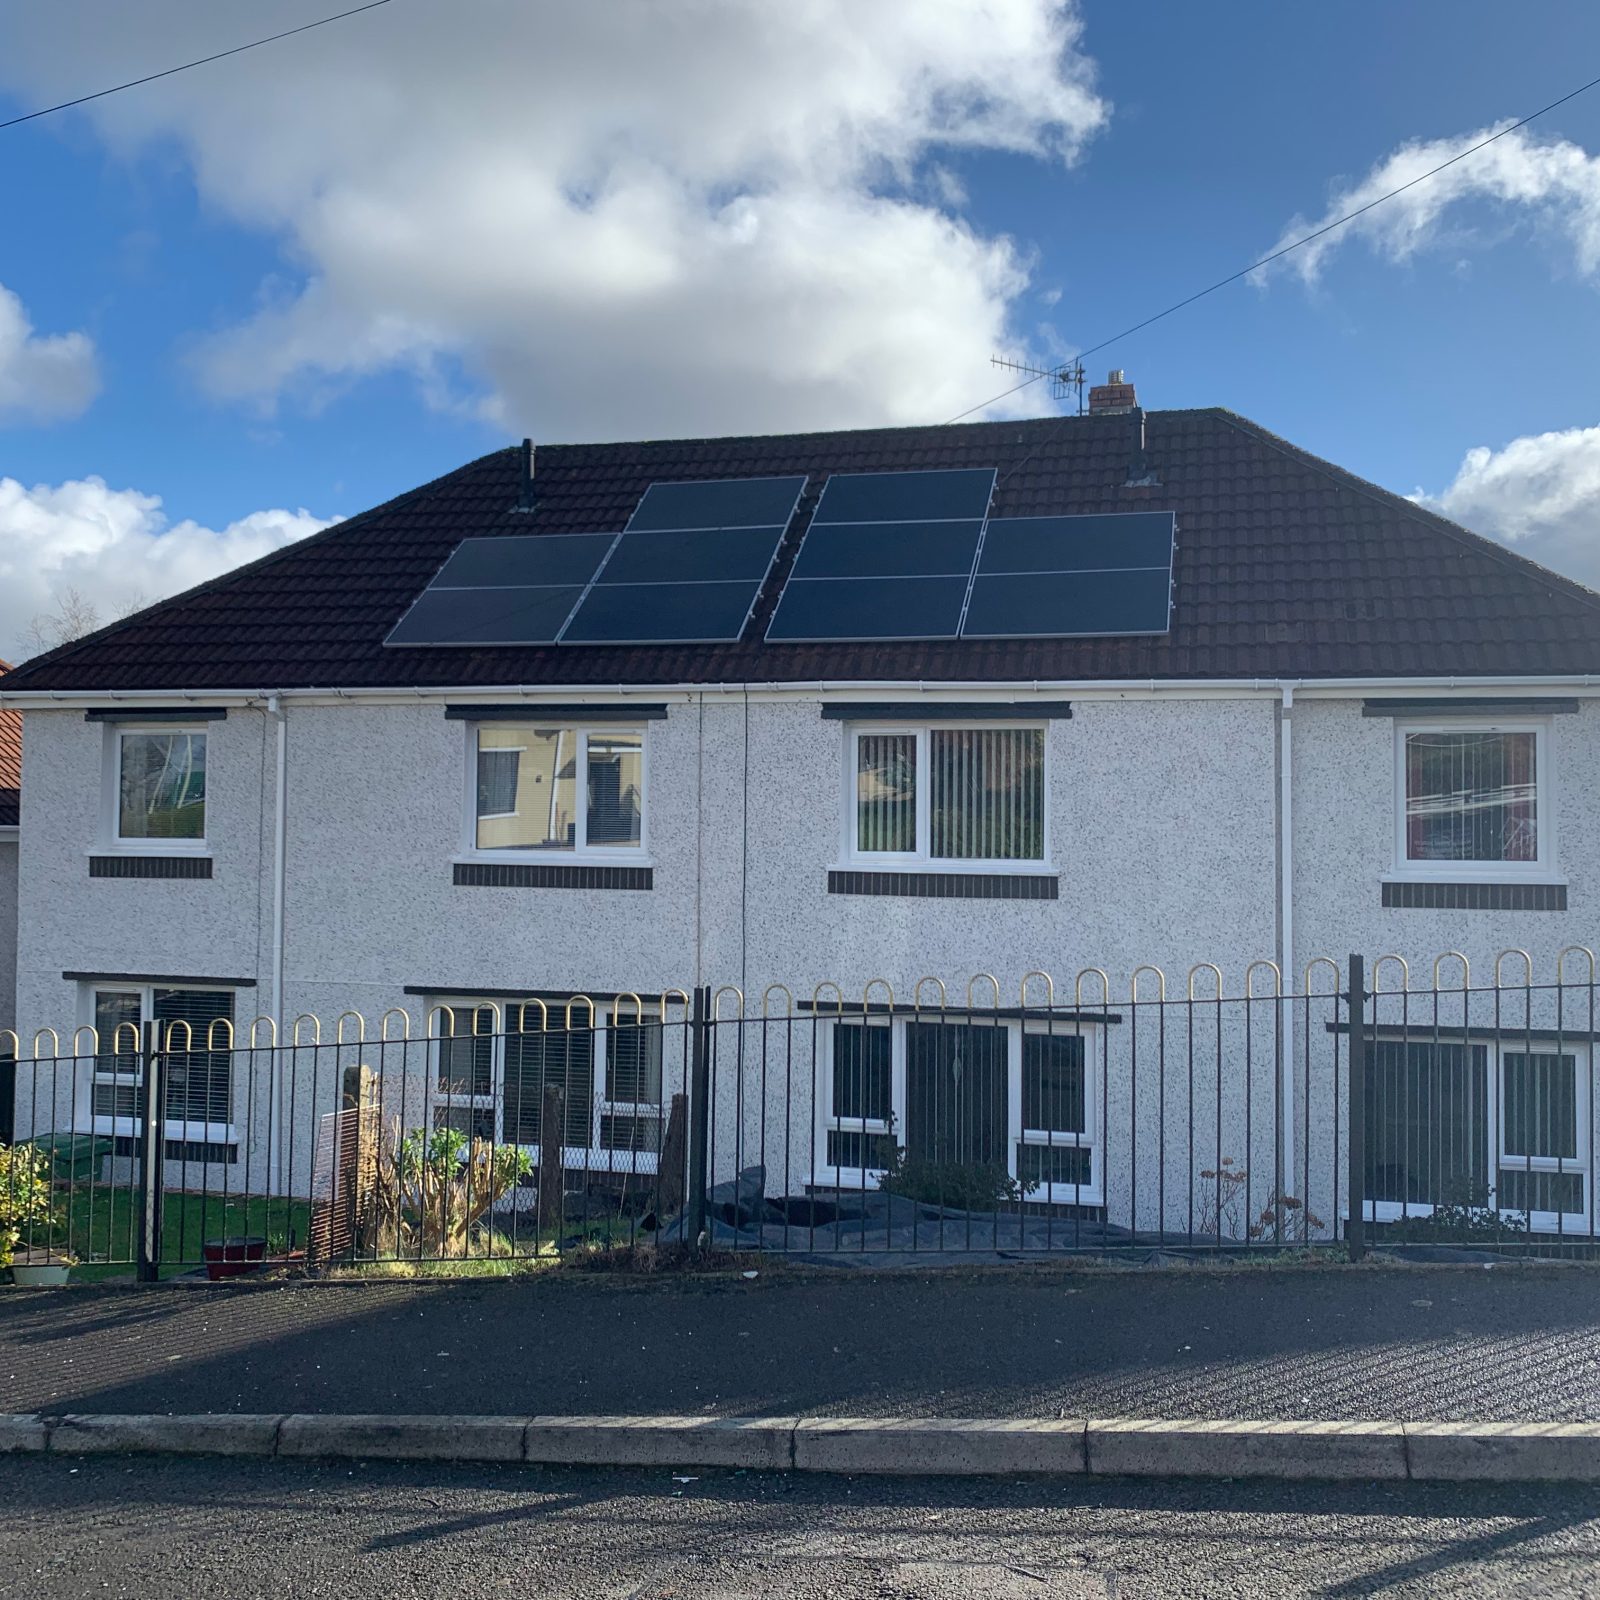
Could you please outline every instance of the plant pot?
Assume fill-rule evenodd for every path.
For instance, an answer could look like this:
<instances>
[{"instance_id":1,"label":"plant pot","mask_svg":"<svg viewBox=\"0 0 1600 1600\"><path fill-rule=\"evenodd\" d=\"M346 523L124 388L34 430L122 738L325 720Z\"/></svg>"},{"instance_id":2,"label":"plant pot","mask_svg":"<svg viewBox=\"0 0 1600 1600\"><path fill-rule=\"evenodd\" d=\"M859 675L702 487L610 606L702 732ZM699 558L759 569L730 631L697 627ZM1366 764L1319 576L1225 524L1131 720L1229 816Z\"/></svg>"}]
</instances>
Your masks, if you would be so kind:
<instances>
[{"instance_id":1,"label":"plant pot","mask_svg":"<svg viewBox=\"0 0 1600 1600\"><path fill-rule=\"evenodd\" d=\"M203 1244L203 1252L208 1278L213 1281L225 1280L254 1272L263 1264L268 1240L261 1236L235 1236L223 1239L208 1241Z\"/></svg>"},{"instance_id":2,"label":"plant pot","mask_svg":"<svg viewBox=\"0 0 1600 1600\"><path fill-rule=\"evenodd\" d=\"M65 1285L69 1280L71 1264L58 1258L49 1259L42 1256L35 1260L20 1259L13 1262L12 1268L13 1282L17 1287L51 1287Z\"/></svg>"}]
</instances>

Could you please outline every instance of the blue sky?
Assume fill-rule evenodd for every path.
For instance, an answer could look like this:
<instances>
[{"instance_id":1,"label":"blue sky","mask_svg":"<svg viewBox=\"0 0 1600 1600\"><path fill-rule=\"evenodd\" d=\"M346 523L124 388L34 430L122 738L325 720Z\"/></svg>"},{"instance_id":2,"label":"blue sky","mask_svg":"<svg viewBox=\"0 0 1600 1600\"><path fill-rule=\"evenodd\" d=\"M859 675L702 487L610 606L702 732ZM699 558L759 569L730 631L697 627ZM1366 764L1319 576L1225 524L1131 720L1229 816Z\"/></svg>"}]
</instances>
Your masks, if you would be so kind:
<instances>
[{"instance_id":1,"label":"blue sky","mask_svg":"<svg viewBox=\"0 0 1600 1600\"><path fill-rule=\"evenodd\" d=\"M371 504L529 431L543 440L939 420L1006 387L990 350L1050 356L1090 345L1261 254L1415 140L1452 148L1600 73L1600 7L1566 0L1510 11L1486 0L1329 6L1031 1L885 0L870 15L835 0L800 0L780 13L738 0L648 9L638 0L563 10L547 0L487 0L451 20L425 0L397 0L375 12L0 134L0 179L11 202L0 267L12 319L0 304L0 656L26 654L25 623L66 585L81 588L104 617ZM1600 89L1502 143L1494 183L1463 162L1435 212L1398 204L1388 233L1353 229L1302 274L1236 285L1087 360L1092 378L1125 366L1148 407L1224 404L1390 488L1436 496L1450 513L1590 582L1600 580L1600 427L1594 378L1600 296ZM0 21L0 118L268 32L260 7L229 0L62 0ZM337 8L324 0L284 0L269 26L289 26Z\"/></svg>"}]
</instances>

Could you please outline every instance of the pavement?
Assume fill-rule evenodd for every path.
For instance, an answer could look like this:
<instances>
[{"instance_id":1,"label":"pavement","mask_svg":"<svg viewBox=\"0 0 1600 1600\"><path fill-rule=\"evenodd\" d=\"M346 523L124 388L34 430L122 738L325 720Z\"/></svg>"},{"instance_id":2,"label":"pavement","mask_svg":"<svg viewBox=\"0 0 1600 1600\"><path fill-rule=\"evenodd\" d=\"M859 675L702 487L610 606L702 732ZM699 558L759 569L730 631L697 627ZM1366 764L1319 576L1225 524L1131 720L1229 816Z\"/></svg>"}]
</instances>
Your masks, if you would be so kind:
<instances>
[{"instance_id":1,"label":"pavement","mask_svg":"<svg viewBox=\"0 0 1600 1600\"><path fill-rule=\"evenodd\" d=\"M1587 1267L1234 1268L1141 1272L1041 1269L875 1274L757 1267L757 1276L610 1278L562 1271L509 1280L73 1287L0 1294L0 1413L626 1414L741 1417L1331 1419L1600 1422L1600 1274Z\"/></svg>"},{"instance_id":2,"label":"pavement","mask_svg":"<svg viewBox=\"0 0 1600 1600\"><path fill-rule=\"evenodd\" d=\"M1115 1479L972 1480L582 1471L514 1467L48 1456L0 1459L0 1591L49 1600L203 1594L212 1600L324 1595L355 1600L446 1594L468 1600L511 1594L629 1600L1138 1600L1151 1596L1330 1597L1594 1596L1600 1567L1600 1493L1558 1486L1168 1482Z\"/></svg>"}]
</instances>

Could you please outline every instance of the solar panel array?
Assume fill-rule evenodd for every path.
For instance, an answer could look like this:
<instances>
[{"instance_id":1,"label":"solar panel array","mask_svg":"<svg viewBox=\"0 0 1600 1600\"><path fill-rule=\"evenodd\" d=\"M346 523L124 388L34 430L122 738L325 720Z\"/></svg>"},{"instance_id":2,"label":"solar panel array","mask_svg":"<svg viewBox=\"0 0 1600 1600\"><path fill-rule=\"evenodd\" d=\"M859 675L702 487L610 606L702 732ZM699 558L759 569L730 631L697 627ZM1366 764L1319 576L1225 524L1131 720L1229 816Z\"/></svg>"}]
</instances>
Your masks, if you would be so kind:
<instances>
[{"instance_id":1,"label":"solar panel array","mask_svg":"<svg viewBox=\"0 0 1600 1600\"><path fill-rule=\"evenodd\" d=\"M464 539L385 641L392 646L498 646L603 642L659 643L733 641L740 636L806 483L803 476L652 484L622 532Z\"/></svg>"},{"instance_id":2,"label":"solar panel array","mask_svg":"<svg viewBox=\"0 0 1600 1600\"><path fill-rule=\"evenodd\" d=\"M1172 512L997 518L987 516L996 474L986 469L904 474L835 475L829 479L767 633L769 642L1029 637L1158 634L1169 630L1175 519Z\"/></svg>"},{"instance_id":3,"label":"solar panel array","mask_svg":"<svg viewBox=\"0 0 1600 1600\"><path fill-rule=\"evenodd\" d=\"M1069 516L989 517L997 472L986 468L830 475L765 634L771 643L1160 634L1169 629L1175 520L1170 510ZM733 642L741 637L806 484L804 475L650 485L622 532L471 538L463 541L386 640L396 646Z\"/></svg>"}]
</instances>

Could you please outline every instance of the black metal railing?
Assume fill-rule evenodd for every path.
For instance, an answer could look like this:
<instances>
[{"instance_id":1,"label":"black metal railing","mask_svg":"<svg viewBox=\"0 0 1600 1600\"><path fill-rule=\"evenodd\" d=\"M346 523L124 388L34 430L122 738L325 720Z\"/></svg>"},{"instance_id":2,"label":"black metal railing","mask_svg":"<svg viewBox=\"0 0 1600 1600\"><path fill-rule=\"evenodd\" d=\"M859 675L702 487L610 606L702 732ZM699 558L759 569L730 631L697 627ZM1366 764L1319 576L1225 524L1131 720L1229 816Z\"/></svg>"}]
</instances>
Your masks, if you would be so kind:
<instances>
[{"instance_id":1,"label":"black metal railing","mask_svg":"<svg viewBox=\"0 0 1600 1600\"><path fill-rule=\"evenodd\" d=\"M1234 995L1215 967L1198 966L1179 985L1144 967L1118 1000L1099 972L1079 974L1067 993L1036 972L1008 992L986 976L955 997L933 978L901 996L879 980L854 998L827 984L801 1002L777 984L751 1004L733 988L633 999L436 1007L423 1019L392 1011L375 1029L349 1013L328 1029L304 1017L282 1038L269 1023L123 1027L110 1042L82 1028L67 1051L48 1030L17 1054L12 1143L0 1159L0 1217L26 1261L78 1258L81 1272L247 1272L264 1262L358 1271L453 1263L520 1268L579 1252L765 1251L832 1259L846 1253L1335 1250L1357 1256L1371 1244L1577 1254L1596 1245L1594 964L1579 950L1544 984L1519 952L1479 985L1458 956L1437 963L1423 987L1396 957L1311 962L1296 992L1285 992L1271 963L1255 963Z\"/></svg>"}]
</instances>

